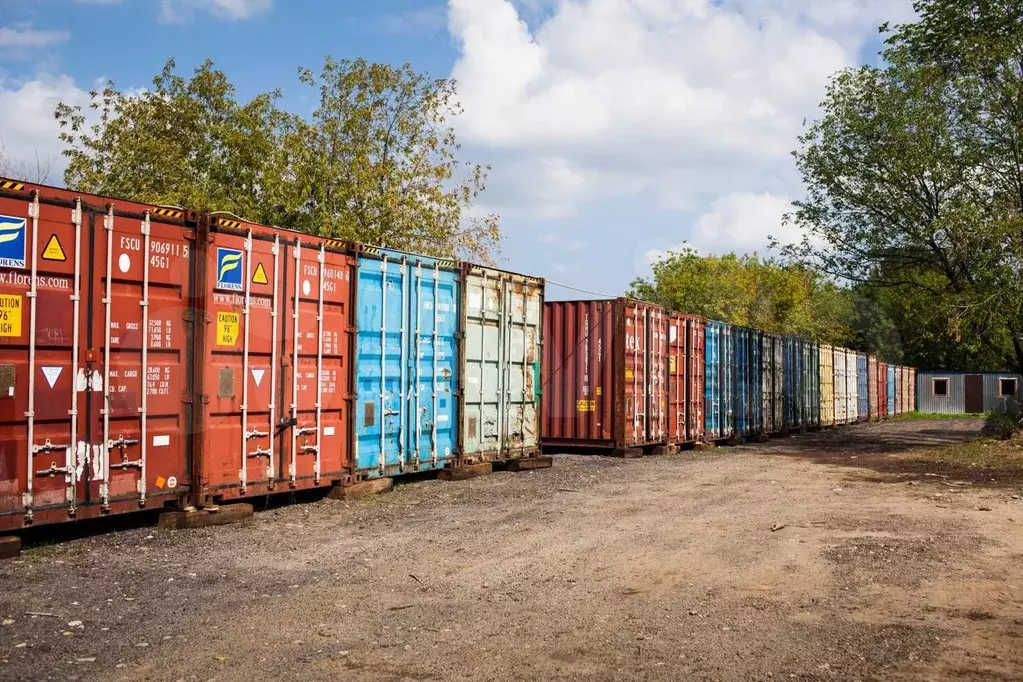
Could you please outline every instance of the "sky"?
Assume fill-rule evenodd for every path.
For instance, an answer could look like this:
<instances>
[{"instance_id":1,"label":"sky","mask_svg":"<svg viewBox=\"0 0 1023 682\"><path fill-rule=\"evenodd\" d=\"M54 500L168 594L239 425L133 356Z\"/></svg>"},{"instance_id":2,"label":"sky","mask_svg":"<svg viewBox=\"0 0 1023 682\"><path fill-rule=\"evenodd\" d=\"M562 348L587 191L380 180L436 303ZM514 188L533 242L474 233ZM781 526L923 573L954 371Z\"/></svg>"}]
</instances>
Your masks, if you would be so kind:
<instances>
[{"instance_id":1,"label":"sky","mask_svg":"<svg viewBox=\"0 0 1023 682\"><path fill-rule=\"evenodd\" d=\"M474 210L500 213L504 237L500 267L547 278L549 298L582 298L589 292L614 295L624 292L633 278L650 274L650 263L685 242L703 253L759 253L765 256L771 236L788 243L801 236L781 219L802 191L791 154L806 120L816 117L829 77L842 68L877 62L879 23L914 19L909 0L355 0L0 0L0 135L7 156L24 163L51 159L50 184L61 183L62 162L53 111L58 102L87 104L89 90L111 78L120 89L145 88L171 56L185 74L208 57L233 80L242 98L281 87L284 107L307 114L315 103L296 78L298 67L318 67L326 55L400 64L406 61L431 76L456 78L464 112L454 123L464 160L491 165L488 188Z\"/></svg>"}]
</instances>

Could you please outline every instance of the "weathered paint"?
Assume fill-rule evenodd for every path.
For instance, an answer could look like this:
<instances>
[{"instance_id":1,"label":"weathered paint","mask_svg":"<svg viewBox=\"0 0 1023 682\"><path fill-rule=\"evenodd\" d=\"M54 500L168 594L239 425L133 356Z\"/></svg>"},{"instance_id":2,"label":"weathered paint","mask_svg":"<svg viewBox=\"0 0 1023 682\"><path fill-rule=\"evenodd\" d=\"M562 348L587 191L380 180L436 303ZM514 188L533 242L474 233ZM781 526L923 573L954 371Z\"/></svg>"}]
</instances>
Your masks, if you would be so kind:
<instances>
[{"instance_id":1,"label":"weathered paint","mask_svg":"<svg viewBox=\"0 0 1023 682\"><path fill-rule=\"evenodd\" d=\"M350 470L349 376L352 280L355 261L349 247L241 221L215 219L209 229L214 243L204 254L208 289L200 314L212 322L206 329L204 345L208 355L201 384L209 402L205 427L202 431L203 493L212 502L288 489L314 487L344 480Z\"/></svg>"},{"instance_id":2,"label":"weathered paint","mask_svg":"<svg viewBox=\"0 0 1023 682\"><path fill-rule=\"evenodd\" d=\"M668 342L668 407L667 426L669 442L678 444L702 441L704 431L704 413L705 321L698 316L671 314L668 320L669 329Z\"/></svg>"},{"instance_id":3,"label":"weathered paint","mask_svg":"<svg viewBox=\"0 0 1023 682\"><path fill-rule=\"evenodd\" d=\"M796 337L785 337L784 374L785 381L784 402L785 413L784 418L784 424L785 428L797 430L804 426L804 405L805 395L804 391L805 369L804 341Z\"/></svg>"},{"instance_id":4,"label":"weathered paint","mask_svg":"<svg viewBox=\"0 0 1023 682\"><path fill-rule=\"evenodd\" d=\"M820 394L820 353L819 346L816 342L804 341L804 399L803 403L804 409L804 419L809 427L819 427L821 420L820 409L821 405Z\"/></svg>"},{"instance_id":5,"label":"weathered paint","mask_svg":"<svg viewBox=\"0 0 1023 682\"><path fill-rule=\"evenodd\" d=\"M769 433L784 430L784 341L782 337L770 334L762 334L762 358L763 370L762 397L763 431Z\"/></svg>"},{"instance_id":6,"label":"weathered paint","mask_svg":"<svg viewBox=\"0 0 1023 682\"><path fill-rule=\"evenodd\" d=\"M880 418L879 385L879 365L877 357L873 355L868 355L868 376L867 380L868 408L868 415L870 420L876 420Z\"/></svg>"},{"instance_id":7,"label":"weathered paint","mask_svg":"<svg viewBox=\"0 0 1023 682\"><path fill-rule=\"evenodd\" d=\"M825 344L820 344L819 349L820 403L820 425L825 426L835 425L835 399L834 351L832 346Z\"/></svg>"},{"instance_id":8,"label":"weathered paint","mask_svg":"<svg viewBox=\"0 0 1023 682\"><path fill-rule=\"evenodd\" d=\"M857 388L857 418L861 421L865 421L869 419L869 373L868 359L866 353L858 352L856 356Z\"/></svg>"},{"instance_id":9,"label":"weathered paint","mask_svg":"<svg viewBox=\"0 0 1023 682\"><path fill-rule=\"evenodd\" d=\"M735 434L736 421L734 400L735 392L734 380L735 340L735 328L728 324L707 320L705 330L705 398L704 407L706 439L713 440L728 438Z\"/></svg>"},{"instance_id":10,"label":"weathered paint","mask_svg":"<svg viewBox=\"0 0 1023 682\"><path fill-rule=\"evenodd\" d=\"M886 416L893 416L897 414L896 387L896 365L889 364L886 368L885 386L886 388Z\"/></svg>"},{"instance_id":11,"label":"weathered paint","mask_svg":"<svg viewBox=\"0 0 1023 682\"><path fill-rule=\"evenodd\" d=\"M597 447L626 448L660 444L667 441L667 403L668 315L658 306L623 298L612 300L545 302L545 331L542 387L544 399L542 441L545 446L571 445Z\"/></svg>"},{"instance_id":12,"label":"weathered paint","mask_svg":"<svg viewBox=\"0 0 1023 682\"><path fill-rule=\"evenodd\" d=\"M833 352L834 358L834 412L836 424L843 424L848 423L847 393L848 395L846 353L845 348L835 347Z\"/></svg>"},{"instance_id":13,"label":"weathered paint","mask_svg":"<svg viewBox=\"0 0 1023 682\"><path fill-rule=\"evenodd\" d=\"M506 460L537 455L539 448L541 403L540 376L544 290L543 280L475 265L464 264L462 274L462 357L460 385L464 388L461 410L461 455L466 463Z\"/></svg>"},{"instance_id":14,"label":"weathered paint","mask_svg":"<svg viewBox=\"0 0 1023 682\"><path fill-rule=\"evenodd\" d=\"M844 349L846 365L846 423L853 423L857 421L858 398L858 388L857 357L855 352L848 349Z\"/></svg>"},{"instance_id":15,"label":"weathered paint","mask_svg":"<svg viewBox=\"0 0 1023 682\"><path fill-rule=\"evenodd\" d=\"M457 399L459 363L457 334L460 317L460 273L456 263L387 249L358 246L356 297L354 472L356 478L382 477L446 467L456 461L459 415Z\"/></svg>"}]
</instances>

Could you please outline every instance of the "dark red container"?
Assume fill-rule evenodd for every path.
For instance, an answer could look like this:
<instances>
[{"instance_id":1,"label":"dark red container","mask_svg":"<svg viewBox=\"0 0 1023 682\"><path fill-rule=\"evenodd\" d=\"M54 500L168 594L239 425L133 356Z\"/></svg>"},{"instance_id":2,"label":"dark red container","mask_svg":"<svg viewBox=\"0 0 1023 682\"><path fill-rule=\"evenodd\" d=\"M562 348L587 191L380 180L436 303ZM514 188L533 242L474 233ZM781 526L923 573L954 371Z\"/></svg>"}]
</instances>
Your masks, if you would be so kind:
<instances>
[{"instance_id":1,"label":"dark red container","mask_svg":"<svg viewBox=\"0 0 1023 682\"><path fill-rule=\"evenodd\" d=\"M671 444L678 444L702 441L704 430L703 404L704 400L705 334L705 320L698 316L678 314L673 314L669 316L668 355L668 439Z\"/></svg>"},{"instance_id":2,"label":"dark red container","mask_svg":"<svg viewBox=\"0 0 1023 682\"><path fill-rule=\"evenodd\" d=\"M887 373L888 363L878 362L877 383L878 407L877 411L878 419L884 419L888 416L887 385Z\"/></svg>"},{"instance_id":3,"label":"dark red container","mask_svg":"<svg viewBox=\"0 0 1023 682\"><path fill-rule=\"evenodd\" d=\"M348 358L351 352L351 258L347 245L227 218L0 180L0 530L149 508L203 506L238 497L330 484L346 479L349 462Z\"/></svg>"},{"instance_id":4,"label":"dark red container","mask_svg":"<svg viewBox=\"0 0 1023 682\"><path fill-rule=\"evenodd\" d=\"M611 300L545 302L545 332L542 388L544 397L542 439L544 447L575 446L627 449L667 443L668 437L668 404L666 374L668 357L668 314L658 306L623 298Z\"/></svg>"}]
</instances>

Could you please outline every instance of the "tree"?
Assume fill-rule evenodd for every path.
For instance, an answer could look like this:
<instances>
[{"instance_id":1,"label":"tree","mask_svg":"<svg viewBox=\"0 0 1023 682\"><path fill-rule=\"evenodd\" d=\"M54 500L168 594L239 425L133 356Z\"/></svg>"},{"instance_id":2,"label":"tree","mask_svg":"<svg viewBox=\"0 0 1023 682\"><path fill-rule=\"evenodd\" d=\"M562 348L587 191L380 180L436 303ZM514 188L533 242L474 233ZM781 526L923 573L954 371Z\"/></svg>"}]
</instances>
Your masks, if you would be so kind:
<instances>
[{"instance_id":1,"label":"tree","mask_svg":"<svg viewBox=\"0 0 1023 682\"><path fill-rule=\"evenodd\" d=\"M637 279L631 284L630 296L657 303L676 311L691 313L734 324L753 327L772 333L802 336L826 343L848 345L854 337L850 324L854 317L852 303L847 293L812 270L799 266L785 266L771 259L762 260L755 255L700 256L694 249L684 246L653 264L653 279Z\"/></svg>"},{"instance_id":2,"label":"tree","mask_svg":"<svg viewBox=\"0 0 1023 682\"><path fill-rule=\"evenodd\" d=\"M406 64L400 69L359 60L338 62L328 57L319 75L301 68L300 82L319 89L320 106L308 120L280 108L280 91L268 91L242 103L227 76L207 60L187 79L177 74L174 60L169 60L148 91L124 93L111 84L92 94L92 114L62 103L55 109L68 162L64 182L73 189L160 204L230 212L251 221L328 236L443 256L460 256L492 263L501 240L496 216L470 219L468 210L483 189L488 168L457 161L458 143L448 121L459 112L454 81L429 79Z\"/></svg>"},{"instance_id":3,"label":"tree","mask_svg":"<svg viewBox=\"0 0 1023 682\"><path fill-rule=\"evenodd\" d=\"M828 274L874 288L887 288L935 314L924 327L947 338L974 341L1011 368L1023 371L1023 270L1023 148L1023 17L1018 0L916 0L920 22L898 27L889 35L884 67L849 69L834 76L822 105L823 115L809 126L795 155L807 192L790 218L816 238L788 248L787 254Z\"/></svg>"},{"instance_id":4,"label":"tree","mask_svg":"<svg viewBox=\"0 0 1023 682\"><path fill-rule=\"evenodd\" d=\"M8 154L4 139L0 136L0 177L20 180L38 184L44 184L48 182L54 160L54 157L41 157L36 150L33 162L19 161Z\"/></svg>"},{"instance_id":5,"label":"tree","mask_svg":"<svg viewBox=\"0 0 1023 682\"><path fill-rule=\"evenodd\" d=\"M496 216L467 219L466 210L483 190L489 167L457 161L459 146L448 119L461 113L453 80L431 79L414 71L408 63L399 68L369 63L362 59L337 61L328 57L318 75L307 69L300 70L300 82L319 90L320 104L309 122L301 123L303 145L298 172L313 216L324 234L430 254L463 256L491 262L501 239Z\"/></svg>"}]
</instances>

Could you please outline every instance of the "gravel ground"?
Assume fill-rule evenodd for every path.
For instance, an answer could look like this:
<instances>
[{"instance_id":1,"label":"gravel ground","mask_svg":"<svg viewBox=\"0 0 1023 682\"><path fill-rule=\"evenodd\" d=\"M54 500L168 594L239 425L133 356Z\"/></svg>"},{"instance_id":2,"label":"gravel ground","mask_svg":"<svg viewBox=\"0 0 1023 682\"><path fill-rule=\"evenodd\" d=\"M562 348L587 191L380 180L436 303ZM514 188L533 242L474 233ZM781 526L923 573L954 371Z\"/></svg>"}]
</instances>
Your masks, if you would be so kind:
<instances>
[{"instance_id":1,"label":"gravel ground","mask_svg":"<svg viewBox=\"0 0 1023 682\"><path fill-rule=\"evenodd\" d=\"M20 559L0 563L0 678L32 680L449 680L586 679L840 680L1023 679L1023 503L1016 474L919 464L912 453L976 435L977 421L917 421L856 426L740 447L630 460L558 454L552 470L499 474L459 483L424 481L400 486L389 495L353 502L323 500L263 511L242 525L169 532L146 526L28 548Z\"/></svg>"}]
</instances>

